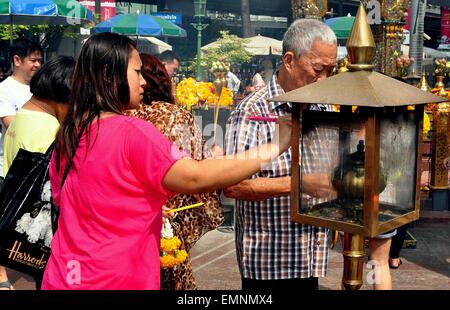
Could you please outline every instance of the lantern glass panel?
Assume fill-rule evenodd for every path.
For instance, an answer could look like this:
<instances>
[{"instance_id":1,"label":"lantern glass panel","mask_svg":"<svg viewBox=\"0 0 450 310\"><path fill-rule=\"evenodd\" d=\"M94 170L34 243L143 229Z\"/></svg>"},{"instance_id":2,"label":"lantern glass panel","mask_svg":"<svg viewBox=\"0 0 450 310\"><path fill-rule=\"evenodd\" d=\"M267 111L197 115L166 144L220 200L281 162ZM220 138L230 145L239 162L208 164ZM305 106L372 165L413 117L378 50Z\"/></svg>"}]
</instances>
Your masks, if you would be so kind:
<instances>
[{"instance_id":1,"label":"lantern glass panel","mask_svg":"<svg viewBox=\"0 0 450 310\"><path fill-rule=\"evenodd\" d=\"M355 114L344 115L340 113L305 111L303 116L302 133L300 144L300 189L300 214L336 221L345 222L350 224L363 226L364 187L365 133L364 127L367 118L361 115Z\"/></svg>"},{"instance_id":2,"label":"lantern glass panel","mask_svg":"<svg viewBox=\"0 0 450 310\"><path fill-rule=\"evenodd\" d=\"M364 227L364 192L366 187L378 186L378 220L380 224L414 211L416 199L417 157L418 126L419 122L418 115L415 111L391 111L387 113L340 113L309 111L304 111L302 118L302 134L300 142L300 180L299 184L300 204L300 214L322 219L346 223ZM366 132L365 128L369 115L379 120L379 176L377 185L370 185L365 178L366 146ZM371 141L372 145L378 145L377 141Z\"/></svg>"},{"instance_id":3,"label":"lantern glass panel","mask_svg":"<svg viewBox=\"0 0 450 310\"><path fill-rule=\"evenodd\" d=\"M418 122L416 114L412 111L402 113L388 114L383 115L380 122L380 171L386 176L386 184L385 189L379 194L379 221L383 222L415 210L416 171L417 159L417 142Z\"/></svg>"},{"instance_id":4,"label":"lantern glass panel","mask_svg":"<svg viewBox=\"0 0 450 310\"><path fill-rule=\"evenodd\" d=\"M206 0L194 0L194 16L197 17L205 17L206 13Z\"/></svg>"}]
</instances>

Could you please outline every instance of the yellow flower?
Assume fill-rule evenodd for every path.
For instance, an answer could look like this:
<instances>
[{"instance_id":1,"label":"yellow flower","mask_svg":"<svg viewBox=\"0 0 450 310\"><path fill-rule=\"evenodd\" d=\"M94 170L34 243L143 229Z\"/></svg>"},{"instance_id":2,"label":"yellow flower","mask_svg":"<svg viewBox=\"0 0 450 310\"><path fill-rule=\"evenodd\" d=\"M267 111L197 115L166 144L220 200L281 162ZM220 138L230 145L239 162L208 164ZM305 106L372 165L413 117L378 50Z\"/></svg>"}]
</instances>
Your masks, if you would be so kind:
<instances>
[{"instance_id":1,"label":"yellow flower","mask_svg":"<svg viewBox=\"0 0 450 310\"><path fill-rule=\"evenodd\" d=\"M181 264L181 263L185 262L188 256L187 252L184 250L177 250L176 252L175 250L175 255L177 263L177 264Z\"/></svg>"},{"instance_id":2,"label":"yellow flower","mask_svg":"<svg viewBox=\"0 0 450 310\"><path fill-rule=\"evenodd\" d=\"M190 111L193 105L197 105L199 103L198 90L199 87L197 82L192 78L189 78L182 81L177 85L176 90L176 94L177 100L179 104L185 106Z\"/></svg>"},{"instance_id":3,"label":"yellow flower","mask_svg":"<svg viewBox=\"0 0 450 310\"><path fill-rule=\"evenodd\" d=\"M230 107L233 103L233 95L231 91L231 90L226 87L223 87L219 101L219 105L221 106Z\"/></svg>"},{"instance_id":4,"label":"yellow flower","mask_svg":"<svg viewBox=\"0 0 450 310\"><path fill-rule=\"evenodd\" d=\"M177 250L173 252L173 254L168 255L164 255L160 258L160 262L161 268L165 269L169 269L174 267L186 261L186 260L188 256L186 251L184 250Z\"/></svg>"},{"instance_id":5,"label":"yellow flower","mask_svg":"<svg viewBox=\"0 0 450 310\"><path fill-rule=\"evenodd\" d=\"M431 124L430 119L427 113L424 113L423 124L423 139L427 139L429 134L429 132L431 129Z\"/></svg>"},{"instance_id":6,"label":"yellow flower","mask_svg":"<svg viewBox=\"0 0 450 310\"><path fill-rule=\"evenodd\" d=\"M185 106L189 111L194 106L199 104L204 105L209 105L214 106L218 102L217 93L214 84L210 82L198 82L191 78L188 78L179 83L176 88L176 94L177 100L179 104ZM231 90L223 86L219 102L220 106L230 107L233 103L233 96Z\"/></svg>"},{"instance_id":7,"label":"yellow flower","mask_svg":"<svg viewBox=\"0 0 450 310\"><path fill-rule=\"evenodd\" d=\"M163 252L170 253L173 251L177 250L180 247L181 243L180 239L178 237L174 236L173 238L169 239L161 238L161 243L160 247Z\"/></svg>"},{"instance_id":8,"label":"yellow flower","mask_svg":"<svg viewBox=\"0 0 450 310\"><path fill-rule=\"evenodd\" d=\"M160 262L161 268L166 269L173 268L176 264L177 266L177 260L174 256L170 255L165 255L160 258Z\"/></svg>"}]
</instances>

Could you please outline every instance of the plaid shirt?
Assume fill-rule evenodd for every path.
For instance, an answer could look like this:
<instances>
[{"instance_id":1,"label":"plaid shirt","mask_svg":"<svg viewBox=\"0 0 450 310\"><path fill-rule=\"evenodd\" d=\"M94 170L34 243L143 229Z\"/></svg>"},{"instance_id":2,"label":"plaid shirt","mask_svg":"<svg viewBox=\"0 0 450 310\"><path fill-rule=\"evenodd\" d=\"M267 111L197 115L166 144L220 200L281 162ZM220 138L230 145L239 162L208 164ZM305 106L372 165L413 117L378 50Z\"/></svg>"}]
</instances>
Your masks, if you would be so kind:
<instances>
[{"instance_id":1,"label":"plaid shirt","mask_svg":"<svg viewBox=\"0 0 450 310\"><path fill-rule=\"evenodd\" d=\"M327 229L303 225L290 221L290 196L280 196L261 201L254 201L236 200L236 248L241 275L245 278L260 280L271 280L295 278L320 277L325 276L328 260ZM231 114L227 124L225 143L226 154L236 154L258 145L270 142L273 137L276 123L251 121L247 118L252 114L263 115L277 115L281 116L291 112L291 103L268 102L267 99L285 93L277 81L275 74L268 85L244 99ZM256 174L251 178L262 177L271 178L282 177L291 175L291 153L290 148ZM310 154L303 152L304 167L302 171L311 171L312 168L305 165L315 165L313 160L307 160L311 157L316 158L322 154Z\"/></svg>"}]
</instances>

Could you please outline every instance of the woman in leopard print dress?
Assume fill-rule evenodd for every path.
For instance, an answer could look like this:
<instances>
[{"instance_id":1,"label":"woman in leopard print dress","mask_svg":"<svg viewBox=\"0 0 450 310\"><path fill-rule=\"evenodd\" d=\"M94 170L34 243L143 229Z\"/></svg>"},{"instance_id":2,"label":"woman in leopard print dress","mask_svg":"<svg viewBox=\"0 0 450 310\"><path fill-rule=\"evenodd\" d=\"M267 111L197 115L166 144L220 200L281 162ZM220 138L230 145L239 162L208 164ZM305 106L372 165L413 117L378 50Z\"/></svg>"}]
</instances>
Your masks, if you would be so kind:
<instances>
[{"instance_id":1,"label":"woman in leopard print dress","mask_svg":"<svg viewBox=\"0 0 450 310\"><path fill-rule=\"evenodd\" d=\"M151 123L172 142L185 152L191 155L193 159L200 160L211 157L211 153L206 146L200 129L196 124L194 116L189 112L175 104L172 88L172 84L163 64L154 56L141 53L142 67L142 74L147 83L145 87L144 102L139 109L130 111L129 115L135 116ZM199 239L208 231L216 229L223 221L223 213L218 194L215 192L192 195L178 194L166 202L165 206L171 209L196 203L203 202L204 206L186 210L169 219L174 231L174 235L179 237L182 243L181 248L188 252ZM188 290L197 288L194 277L191 263L188 258L184 263L177 265L171 269L161 269L161 290Z\"/></svg>"}]
</instances>

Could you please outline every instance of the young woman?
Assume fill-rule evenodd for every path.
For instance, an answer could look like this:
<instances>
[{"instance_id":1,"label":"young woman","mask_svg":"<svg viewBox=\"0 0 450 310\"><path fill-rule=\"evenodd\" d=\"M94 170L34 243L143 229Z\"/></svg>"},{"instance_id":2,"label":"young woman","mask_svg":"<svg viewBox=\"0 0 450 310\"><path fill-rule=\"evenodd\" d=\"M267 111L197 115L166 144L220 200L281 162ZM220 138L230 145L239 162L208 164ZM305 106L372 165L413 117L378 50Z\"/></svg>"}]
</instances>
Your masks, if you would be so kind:
<instances>
[{"instance_id":1,"label":"young woman","mask_svg":"<svg viewBox=\"0 0 450 310\"><path fill-rule=\"evenodd\" d=\"M140 73L142 64L134 44L129 38L113 33L99 33L90 37L83 47L75 68L70 109L57 137L50 170L50 175L55 203L61 207L57 231L52 242L52 253L44 275L42 289L160 289L160 277L159 244L162 220L162 206L172 193L196 193L207 192L234 184L257 172L262 164L268 163L289 147L291 127L290 122L283 119L279 121L279 139L252 149L232 157L197 161L182 153L153 126L142 120L122 115L125 110L137 108L143 99L145 81Z\"/></svg>"},{"instance_id":2,"label":"young woman","mask_svg":"<svg viewBox=\"0 0 450 310\"><path fill-rule=\"evenodd\" d=\"M206 145L201 130L197 125L194 117L190 112L176 104L172 93L172 82L163 64L157 57L147 54L139 54L142 62L142 74L145 80L143 104L136 110L130 110L128 114L149 122L153 125L182 151L190 155L191 159L200 160L213 157L211 152ZM164 204L169 210L201 202L205 204L201 207L185 210L173 217L168 218L174 233L182 242L181 248L188 252L203 235L209 231L217 228L223 221L223 213L219 195L215 192L207 192L193 195L179 194L172 197ZM188 257L184 262L169 268L161 268L161 290L189 290L197 288L191 264Z\"/></svg>"}]
</instances>

